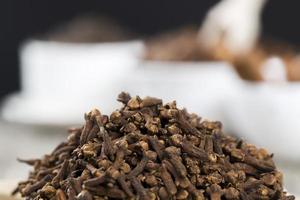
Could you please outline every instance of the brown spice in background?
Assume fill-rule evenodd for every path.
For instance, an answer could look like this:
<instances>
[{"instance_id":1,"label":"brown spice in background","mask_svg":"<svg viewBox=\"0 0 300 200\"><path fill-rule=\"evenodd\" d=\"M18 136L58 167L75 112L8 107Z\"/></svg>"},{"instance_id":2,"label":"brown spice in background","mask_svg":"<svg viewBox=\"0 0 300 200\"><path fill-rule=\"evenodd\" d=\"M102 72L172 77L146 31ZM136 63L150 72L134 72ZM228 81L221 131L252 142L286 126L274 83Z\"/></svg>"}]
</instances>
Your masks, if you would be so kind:
<instances>
[{"instance_id":1,"label":"brown spice in background","mask_svg":"<svg viewBox=\"0 0 300 200\"><path fill-rule=\"evenodd\" d=\"M184 27L184 28L163 34L159 35L148 40L146 43L147 51L146 49L145 59L150 60L176 61L186 61L209 60L216 60L217 58L212 54L205 51L198 45L197 38L197 29L193 27Z\"/></svg>"},{"instance_id":2,"label":"brown spice in background","mask_svg":"<svg viewBox=\"0 0 300 200\"><path fill-rule=\"evenodd\" d=\"M237 57L230 61L234 66L241 77L246 80L255 81L262 81L263 79L261 69L263 64L266 60L271 57L277 57L281 58L285 65L287 76L288 81L300 81L300 66L299 55L296 55L300 50L293 46L280 41L270 40L265 39L265 40L260 41L258 45L250 52L246 55L242 57Z\"/></svg>"},{"instance_id":3,"label":"brown spice in background","mask_svg":"<svg viewBox=\"0 0 300 200\"><path fill-rule=\"evenodd\" d=\"M27 199L81 199L89 200L116 199L139 199L143 200L158 199L210 199L214 200L229 199L274 199L291 200L296 198L287 195L283 190L282 175L276 168L273 162L272 157L265 149L261 149L236 138L223 134L221 123L204 120L194 114L190 114L184 109L177 108L175 101L164 105L161 99L147 97L143 99L137 96L132 98L126 93L121 93L117 99L125 105L120 109L115 111L109 116L103 115L95 109L85 115L86 124L82 127L68 130L70 134L67 141L60 144L49 155L45 155L42 159L19 160L34 167L27 180L20 182L14 193L19 193Z\"/></svg>"},{"instance_id":4,"label":"brown spice in background","mask_svg":"<svg viewBox=\"0 0 300 200\"><path fill-rule=\"evenodd\" d=\"M245 55L241 56L235 56L233 55L221 45L209 52L202 47L199 41L201 40L198 35L198 27L184 27L180 29L154 37L146 42L146 48L145 59L148 60L175 61L226 61L232 63L241 78L252 81L262 81L263 79L261 72L261 68L267 59L273 56L277 56L281 58L286 65L287 77L289 81L300 81L300 62L297 56L298 49L283 42L279 42L274 40L261 40L258 44L252 51Z\"/></svg>"},{"instance_id":5,"label":"brown spice in background","mask_svg":"<svg viewBox=\"0 0 300 200\"><path fill-rule=\"evenodd\" d=\"M60 42L83 43L89 43L110 42L123 41L135 39L137 38L137 34L117 22L111 18L95 14L85 14L87 15L82 15L75 18L63 24L58 25L40 37L40 39L45 40Z\"/></svg>"}]
</instances>

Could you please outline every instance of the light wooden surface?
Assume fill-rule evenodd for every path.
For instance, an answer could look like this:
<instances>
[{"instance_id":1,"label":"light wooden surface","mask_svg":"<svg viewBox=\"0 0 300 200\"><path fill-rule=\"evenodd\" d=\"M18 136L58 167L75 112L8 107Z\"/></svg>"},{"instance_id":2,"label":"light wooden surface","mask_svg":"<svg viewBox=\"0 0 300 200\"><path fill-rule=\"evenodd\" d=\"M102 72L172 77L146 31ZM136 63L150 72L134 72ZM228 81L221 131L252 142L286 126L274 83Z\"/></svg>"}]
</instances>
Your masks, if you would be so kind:
<instances>
[{"instance_id":1,"label":"light wooden surface","mask_svg":"<svg viewBox=\"0 0 300 200\"><path fill-rule=\"evenodd\" d=\"M3 196L7 196L7 197L11 195L12 191L16 188L18 181L16 180L0 180L0 200L2 200L1 196L2 197Z\"/></svg>"},{"instance_id":2,"label":"light wooden surface","mask_svg":"<svg viewBox=\"0 0 300 200\"><path fill-rule=\"evenodd\" d=\"M0 195L0 199L3 200L16 200L13 198L8 196L2 195Z\"/></svg>"},{"instance_id":3,"label":"light wooden surface","mask_svg":"<svg viewBox=\"0 0 300 200\"><path fill-rule=\"evenodd\" d=\"M18 181L16 180L0 180L0 200L17 200L21 198L13 197L11 196L11 192L14 190L16 186Z\"/></svg>"}]
</instances>

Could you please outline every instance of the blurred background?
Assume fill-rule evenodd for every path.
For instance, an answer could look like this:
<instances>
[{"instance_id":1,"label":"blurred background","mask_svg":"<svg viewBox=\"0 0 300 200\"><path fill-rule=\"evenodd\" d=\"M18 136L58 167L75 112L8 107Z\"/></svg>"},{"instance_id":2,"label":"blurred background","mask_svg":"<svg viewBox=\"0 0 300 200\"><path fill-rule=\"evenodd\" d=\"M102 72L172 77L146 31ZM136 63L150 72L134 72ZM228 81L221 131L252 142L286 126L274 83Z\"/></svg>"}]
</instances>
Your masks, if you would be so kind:
<instances>
[{"instance_id":1,"label":"blurred background","mask_svg":"<svg viewBox=\"0 0 300 200\"><path fill-rule=\"evenodd\" d=\"M127 91L134 95L162 97L165 101L177 99L178 104L206 118L223 121L226 132L243 138L274 153L276 162L285 175L286 188L293 194L300 194L300 150L297 145L300 140L300 83L300 60L298 55L300 42L300 28L298 24L300 3L296 1L265 0L256 0L240 7L222 3L236 0L210 1L191 0L187 1L174 0L130 1L99 1L93 0L87 1L75 0L71 1L1 0L0 5L0 94L1 103L0 138L0 187L7 193L7 188L26 176L28 168L16 162L17 157L29 158L38 157L50 151L62 140L66 138L66 127L83 124L83 113L94 107L100 107L105 114L119 107L115 100L120 91ZM214 46L207 45L211 38L202 33L213 34L220 31L220 41ZM227 43L226 37L239 38ZM246 50L237 43L251 47ZM246 30L247 37L243 37ZM230 19L234 22L229 25Z\"/></svg>"},{"instance_id":2,"label":"blurred background","mask_svg":"<svg viewBox=\"0 0 300 200\"><path fill-rule=\"evenodd\" d=\"M108 1L97 1L93 0L88 2L77 0L71 2L67 1L52 1L48 0L41 2L37 0L31 0L26 2L15 0L2 0L0 8L1 22L1 33L0 38L1 44L0 48L1 76L1 97L20 88L18 62L19 64L18 53L19 45L26 39L30 38L35 35L42 34L48 31L60 24L66 22L79 15L89 13L98 13L106 15L129 27L133 30L143 35L149 35L176 28L186 24L193 24L200 25L209 8L219 2L215 0L211 1L203 1L191 0L187 2L183 2L178 0L173 1L169 0L159 1L143 2L136 0L130 2ZM299 36L300 28L296 24L298 17L299 2L291 1L283 3L279 0L273 0L268 3L264 9L262 20L263 22L263 35L271 36L295 44L299 44L300 40Z\"/></svg>"}]
</instances>

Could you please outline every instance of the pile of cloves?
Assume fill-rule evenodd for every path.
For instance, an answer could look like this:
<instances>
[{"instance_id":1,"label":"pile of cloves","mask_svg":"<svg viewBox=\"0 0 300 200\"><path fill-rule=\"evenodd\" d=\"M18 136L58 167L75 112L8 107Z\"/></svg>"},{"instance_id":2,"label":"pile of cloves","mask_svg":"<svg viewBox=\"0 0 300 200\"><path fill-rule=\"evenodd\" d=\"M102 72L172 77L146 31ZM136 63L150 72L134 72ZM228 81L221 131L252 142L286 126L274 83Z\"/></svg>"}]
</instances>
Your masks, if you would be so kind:
<instances>
[{"instance_id":1,"label":"pile of cloves","mask_svg":"<svg viewBox=\"0 0 300 200\"><path fill-rule=\"evenodd\" d=\"M68 141L60 143L50 155L45 155L42 159L24 160L19 161L32 165L34 169L30 172L28 180L20 182L14 194L20 193L26 199L74 200L131 199L149 200L162 199L210 199L214 200L229 199L236 199L249 200L256 199L293 200L295 196L288 196L283 190L282 175L276 168L272 160L272 156L264 149L260 149L239 139L223 134L221 123L203 120L194 114L190 114L184 109L177 109L175 101L164 105L161 99L147 97L143 99L137 96L133 97L123 92L118 96L118 100L124 104L122 108L113 112L110 116L102 115L96 108L85 115L85 124L82 128L69 129Z\"/></svg>"}]
</instances>

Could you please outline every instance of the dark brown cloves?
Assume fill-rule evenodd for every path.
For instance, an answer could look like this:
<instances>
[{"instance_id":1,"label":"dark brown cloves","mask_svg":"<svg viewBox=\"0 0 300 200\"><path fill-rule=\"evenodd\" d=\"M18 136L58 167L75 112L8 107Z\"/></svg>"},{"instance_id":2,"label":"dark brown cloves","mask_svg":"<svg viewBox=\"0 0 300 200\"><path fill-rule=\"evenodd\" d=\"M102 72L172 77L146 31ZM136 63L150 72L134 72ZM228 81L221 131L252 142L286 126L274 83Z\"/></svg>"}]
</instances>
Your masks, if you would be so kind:
<instances>
[{"instance_id":1,"label":"dark brown cloves","mask_svg":"<svg viewBox=\"0 0 300 200\"><path fill-rule=\"evenodd\" d=\"M221 123L203 120L195 114L190 114L184 109L178 109L175 101L164 105L161 99L147 97L143 99L137 96L133 97L123 92L118 96L118 100L124 104L122 108L112 113L109 117L101 114L99 110L95 109L85 115L85 126L75 129L69 129L69 134L67 142L63 142L56 147L53 152L41 159L23 160L19 159L20 162L31 165L34 169L30 174L28 180L20 183L14 193L19 193L28 200L42 199L49 200L66 200L139 199L144 200L167 199L182 200L186 199L207 200L270 199L289 200L295 198L283 192L282 175L276 168L271 156L263 149L259 149L254 146L223 133Z\"/></svg>"}]
</instances>

